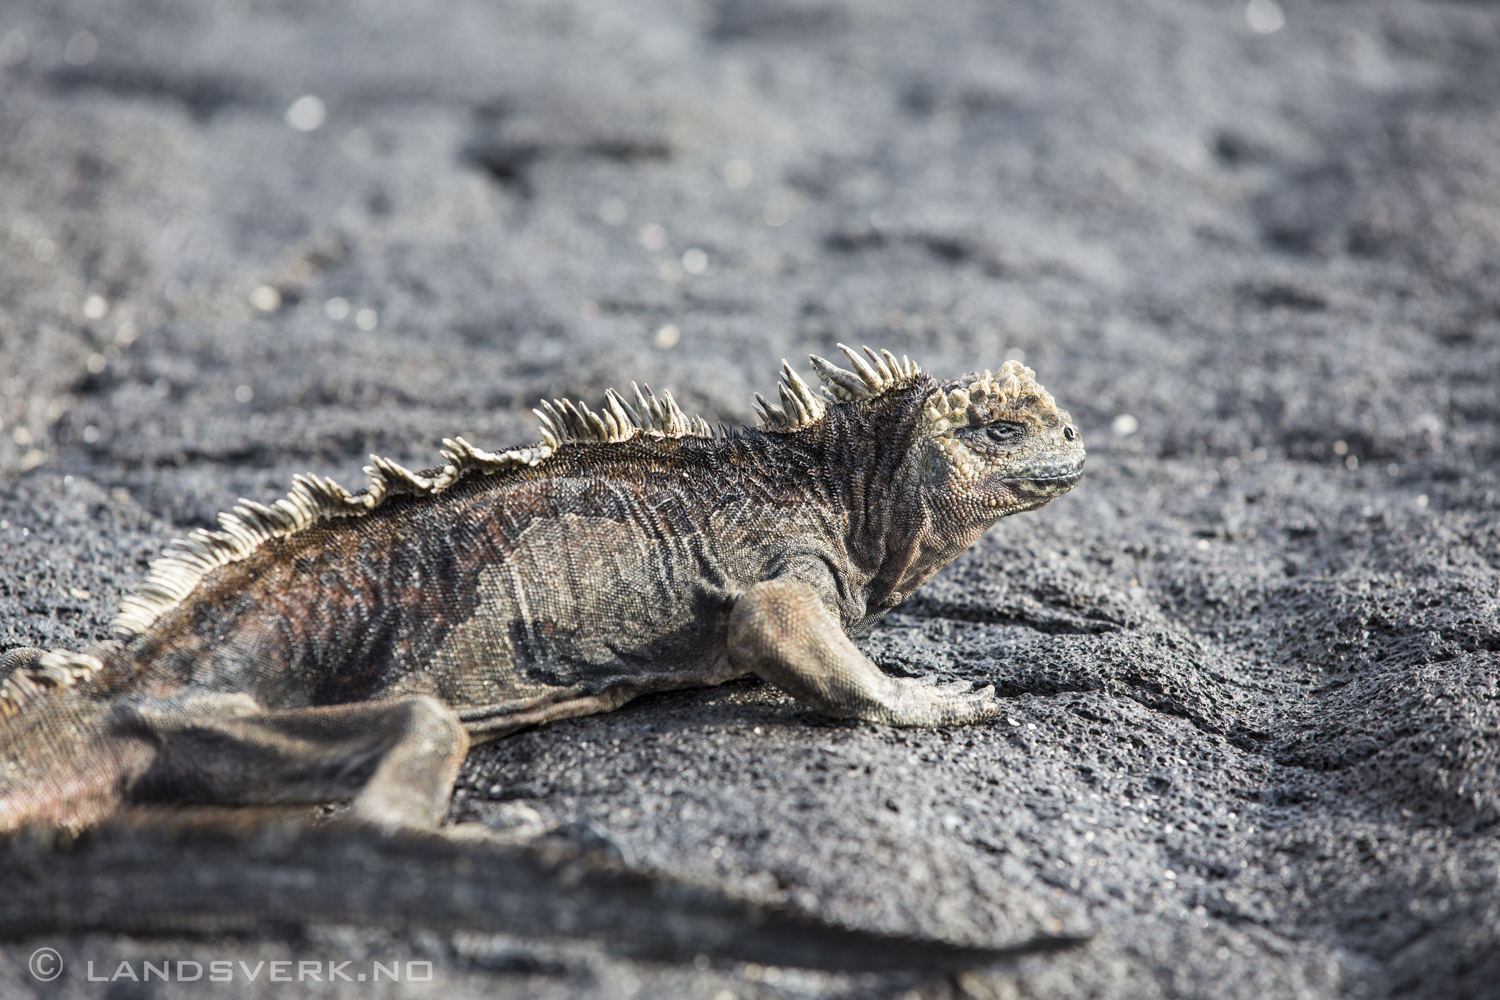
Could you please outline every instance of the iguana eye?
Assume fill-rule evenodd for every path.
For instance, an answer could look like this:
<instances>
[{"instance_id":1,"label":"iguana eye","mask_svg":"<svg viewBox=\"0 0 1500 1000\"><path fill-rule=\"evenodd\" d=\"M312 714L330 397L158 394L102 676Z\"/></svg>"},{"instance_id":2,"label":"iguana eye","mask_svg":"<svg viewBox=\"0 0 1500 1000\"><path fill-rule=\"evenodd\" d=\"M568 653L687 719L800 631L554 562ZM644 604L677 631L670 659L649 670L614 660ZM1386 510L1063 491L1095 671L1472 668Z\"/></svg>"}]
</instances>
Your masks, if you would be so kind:
<instances>
[{"instance_id":1,"label":"iguana eye","mask_svg":"<svg viewBox=\"0 0 1500 1000\"><path fill-rule=\"evenodd\" d=\"M1023 435L1024 430L1021 424L1005 421L999 421L988 425L984 428L986 437L989 441L1003 445L1010 445L1018 442Z\"/></svg>"},{"instance_id":2,"label":"iguana eye","mask_svg":"<svg viewBox=\"0 0 1500 1000\"><path fill-rule=\"evenodd\" d=\"M989 423L982 426L964 429L959 432L961 438L972 448L983 450L990 450L1013 447L1019 444L1024 436L1024 428L1022 424L1003 420Z\"/></svg>"}]
</instances>

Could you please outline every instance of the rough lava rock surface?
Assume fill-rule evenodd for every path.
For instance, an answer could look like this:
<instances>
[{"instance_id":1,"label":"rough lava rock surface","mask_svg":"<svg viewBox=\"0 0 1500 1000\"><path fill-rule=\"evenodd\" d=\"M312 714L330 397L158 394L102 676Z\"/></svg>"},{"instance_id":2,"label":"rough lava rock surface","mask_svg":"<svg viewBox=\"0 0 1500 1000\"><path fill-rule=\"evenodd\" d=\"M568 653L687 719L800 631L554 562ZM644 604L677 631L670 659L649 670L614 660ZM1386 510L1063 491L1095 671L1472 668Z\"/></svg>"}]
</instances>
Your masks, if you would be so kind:
<instances>
[{"instance_id":1,"label":"rough lava rock surface","mask_svg":"<svg viewBox=\"0 0 1500 1000\"><path fill-rule=\"evenodd\" d=\"M1092 455L1083 485L1042 512L1009 520L888 618L866 648L891 671L993 682L1008 699L998 723L936 733L830 722L755 684L645 699L614 714L550 726L474 751L461 775L452 817L485 820L522 801L552 825L604 834L638 865L785 897L855 925L992 943L1065 926L1098 932L1087 947L935 983L632 962L593 945L323 928L251 939L89 937L0 947L0 993L8 997L198 996L191 983L91 984L81 970L168 959L433 961L434 983L381 984L393 996L513 996L1424 997L1500 996L1500 104L1500 10L1479 3L935 2L812 0L477 3L10 0L0 17L0 644L77 648L105 635L112 608L163 543L238 499L278 496L305 469L356 485L369 450L420 468L447 434L492 447L536 440L528 408L543 394L599 399L605 387L644 380L712 419L744 420L781 359L871 342L950 374L1022 356L1083 426ZM238 996L367 996L363 984L277 985L236 977ZM69 970L51 985L29 976L28 954L57 946Z\"/></svg>"}]
</instances>

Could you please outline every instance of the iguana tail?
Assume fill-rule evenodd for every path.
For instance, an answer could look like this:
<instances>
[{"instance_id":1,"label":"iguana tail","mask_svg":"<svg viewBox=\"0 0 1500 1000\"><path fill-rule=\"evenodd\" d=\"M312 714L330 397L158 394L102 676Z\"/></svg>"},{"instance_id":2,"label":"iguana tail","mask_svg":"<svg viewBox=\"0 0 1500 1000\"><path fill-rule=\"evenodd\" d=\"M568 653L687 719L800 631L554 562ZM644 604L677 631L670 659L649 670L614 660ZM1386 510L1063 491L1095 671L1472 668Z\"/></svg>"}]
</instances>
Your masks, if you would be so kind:
<instances>
[{"instance_id":1,"label":"iguana tail","mask_svg":"<svg viewBox=\"0 0 1500 1000\"><path fill-rule=\"evenodd\" d=\"M571 846L509 846L418 831L386 835L368 827L288 821L268 823L254 816L191 820L151 813L110 822L58 847L44 838L18 837L0 843L0 869L9 873L0 902L0 939L100 930L139 934L214 933L325 923L393 928L463 929L532 937L596 938L638 957L682 962L700 956L827 970L950 972L989 964L1003 958L1075 946L1080 937L1039 936L997 946L976 946L918 937L877 933L834 924L781 903L758 903L715 888L633 871Z\"/></svg>"}]
</instances>

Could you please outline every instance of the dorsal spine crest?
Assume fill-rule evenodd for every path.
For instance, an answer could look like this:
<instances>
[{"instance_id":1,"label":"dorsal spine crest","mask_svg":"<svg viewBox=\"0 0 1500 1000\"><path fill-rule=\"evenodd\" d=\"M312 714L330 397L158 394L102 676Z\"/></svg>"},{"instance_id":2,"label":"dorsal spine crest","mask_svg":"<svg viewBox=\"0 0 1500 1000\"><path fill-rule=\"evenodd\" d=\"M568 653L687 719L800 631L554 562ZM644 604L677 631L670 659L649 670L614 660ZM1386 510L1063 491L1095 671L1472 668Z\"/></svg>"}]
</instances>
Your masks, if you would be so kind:
<instances>
[{"instance_id":1,"label":"dorsal spine crest","mask_svg":"<svg viewBox=\"0 0 1500 1000\"><path fill-rule=\"evenodd\" d=\"M373 455L364 470L370 479L365 488L354 494L327 477L298 475L289 494L267 506L244 498L230 512L219 514L220 530L197 529L172 542L162 556L152 562L143 584L123 599L110 627L122 640L141 633L172 608L181 604L213 569L245 559L271 541L293 535L319 523L338 518L363 516L397 495L438 496L472 474L492 475L507 469L541 467L560 449L575 443L621 443L637 438L714 438L714 431L702 417L686 415L670 394L632 383L634 404L610 388L599 411L566 399L543 400L537 409L541 442L500 452L485 452L460 437L443 439L442 467L416 473L391 459ZM837 345L855 368L849 372L815 355L810 358L828 399L844 402L867 401L913 381L922 370L907 359L864 347L865 358L841 343ZM100 660L88 654L55 652L0 684L0 714L7 714L45 688L69 685L97 670ZM762 430L792 432L818 424L825 416L827 405L784 360L778 385L779 407L757 393L756 404Z\"/></svg>"},{"instance_id":2,"label":"dorsal spine crest","mask_svg":"<svg viewBox=\"0 0 1500 1000\"><path fill-rule=\"evenodd\" d=\"M848 346L841 343L836 345L854 367L854 371L843 369L818 356L810 356L814 368L823 383L823 391L832 399L849 402L857 402L876 398L890 391L907 385L923 372L921 368L904 356L899 360L887 350L876 352L867 346L863 348L868 361Z\"/></svg>"}]
</instances>

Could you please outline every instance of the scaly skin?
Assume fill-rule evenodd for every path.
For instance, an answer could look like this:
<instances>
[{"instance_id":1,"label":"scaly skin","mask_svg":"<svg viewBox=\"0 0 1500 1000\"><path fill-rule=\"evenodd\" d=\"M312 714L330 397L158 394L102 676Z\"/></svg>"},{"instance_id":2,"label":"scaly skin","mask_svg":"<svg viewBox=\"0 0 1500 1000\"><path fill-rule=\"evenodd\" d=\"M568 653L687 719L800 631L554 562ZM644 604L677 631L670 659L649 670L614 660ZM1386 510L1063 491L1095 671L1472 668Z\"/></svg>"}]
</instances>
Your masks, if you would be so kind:
<instances>
[{"instance_id":1,"label":"scaly skin","mask_svg":"<svg viewBox=\"0 0 1500 1000\"><path fill-rule=\"evenodd\" d=\"M708 685L752 673L825 713L905 727L972 723L997 713L993 691L956 692L886 675L850 642L1005 515L1041 506L1079 481L1085 451L1069 418L1020 364L943 383L892 357L871 354L871 365L848 351L854 373L813 359L836 402L820 402L787 368L783 410L762 402L763 425L713 436L664 401L642 394L638 413L612 395L601 415L564 403L543 404L544 444L491 456L451 441L448 465L416 475L377 458L370 490L354 496L327 482L305 481L277 511L248 504L216 535L199 532L163 563L116 620L121 639L82 654L9 653L0 711L0 833L32 822L81 829L133 801L279 804L352 799L355 817L387 828L436 825L469 745L550 720L609 710L645 692Z\"/></svg>"}]
</instances>

